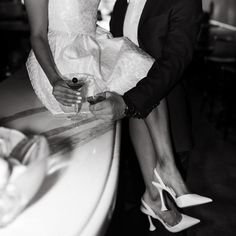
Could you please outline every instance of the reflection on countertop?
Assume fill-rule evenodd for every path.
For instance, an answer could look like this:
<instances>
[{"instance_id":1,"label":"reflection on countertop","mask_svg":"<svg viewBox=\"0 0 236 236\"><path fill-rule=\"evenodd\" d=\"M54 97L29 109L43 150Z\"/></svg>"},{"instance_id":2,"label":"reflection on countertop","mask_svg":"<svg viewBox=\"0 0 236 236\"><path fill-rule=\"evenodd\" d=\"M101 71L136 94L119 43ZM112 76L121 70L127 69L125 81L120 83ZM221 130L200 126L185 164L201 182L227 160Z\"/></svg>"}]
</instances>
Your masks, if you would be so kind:
<instances>
[{"instance_id":1,"label":"reflection on countertop","mask_svg":"<svg viewBox=\"0 0 236 236\"><path fill-rule=\"evenodd\" d=\"M104 232L111 217L113 211L116 195L119 161L120 133L120 128L119 123L106 122L102 120L97 120L91 116L90 117L72 120L67 118L57 118L50 114L42 105L34 93L24 68L8 79L0 83L0 106L4 108L0 110L0 126L11 128L19 130L28 135L37 134L41 134L47 137L50 145L51 150L50 163L52 168L57 168L58 165L64 167L60 171L48 176L39 192L26 210L11 224L7 227L0 230L0 236L6 236L22 235L27 236L52 236L65 235L69 236L80 235L100 235Z\"/></svg>"}]
</instances>

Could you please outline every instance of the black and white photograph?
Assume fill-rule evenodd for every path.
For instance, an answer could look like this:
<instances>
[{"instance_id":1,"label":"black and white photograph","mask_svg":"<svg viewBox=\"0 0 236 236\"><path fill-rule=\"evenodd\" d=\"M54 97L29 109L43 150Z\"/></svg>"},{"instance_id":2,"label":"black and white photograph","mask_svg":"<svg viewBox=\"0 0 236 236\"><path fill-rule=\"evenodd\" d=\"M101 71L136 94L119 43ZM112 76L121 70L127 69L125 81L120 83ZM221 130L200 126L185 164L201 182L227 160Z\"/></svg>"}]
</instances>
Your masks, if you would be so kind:
<instances>
[{"instance_id":1,"label":"black and white photograph","mask_svg":"<svg viewBox=\"0 0 236 236\"><path fill-rule=\"evenodd\" d=\"M213 236L236 236L236 231L236 22L236 0L0 0L0 236Z\"/></svg>"}]
</instances>

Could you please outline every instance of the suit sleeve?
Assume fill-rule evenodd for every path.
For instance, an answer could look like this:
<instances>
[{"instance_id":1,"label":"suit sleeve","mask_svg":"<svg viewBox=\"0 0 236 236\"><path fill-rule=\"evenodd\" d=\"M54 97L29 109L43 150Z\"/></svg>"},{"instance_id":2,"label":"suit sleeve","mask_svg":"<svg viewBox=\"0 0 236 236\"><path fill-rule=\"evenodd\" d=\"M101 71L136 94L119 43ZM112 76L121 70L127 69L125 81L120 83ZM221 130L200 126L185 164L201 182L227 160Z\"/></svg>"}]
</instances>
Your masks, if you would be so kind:
<instances>
[{"instance_id":1,"label":"suit sleeve","mask_svg":"<svg viewBox=\"0 0 236 236\"><path fill-rule=\"evenodd\" d=\"M140 118L144 118L159 104L162 99L166 97L179 81L184 71L191 61L193 53L193 50L199 26L199 22L202 10L200 1L196 0L184 0L182 1L177 1L170 14L169 27L166 39L162 51L162 58L157 59L149 71L146 77L141 80L135 87L125 93L123 97L127 105L135 109Z\"/></svg>"}]
</instances>

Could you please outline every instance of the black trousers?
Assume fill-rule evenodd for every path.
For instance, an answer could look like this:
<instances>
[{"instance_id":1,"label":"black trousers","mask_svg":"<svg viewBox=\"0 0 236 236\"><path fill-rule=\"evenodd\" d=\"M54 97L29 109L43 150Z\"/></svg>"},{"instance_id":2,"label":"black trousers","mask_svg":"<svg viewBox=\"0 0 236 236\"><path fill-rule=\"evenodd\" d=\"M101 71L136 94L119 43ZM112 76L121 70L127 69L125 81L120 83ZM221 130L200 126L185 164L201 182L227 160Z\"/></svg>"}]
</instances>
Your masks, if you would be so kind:
<instances>
[{"instance_id":1,"label":"black trousers","mask_svg":"<svg viewBox=\"0 0 236 236\"><path fill-rule=\"evenodd\" d=\"M184 180L186 180L187 176L188 169L188 165L190 156L190 152L188 151L184 151L186 152L175 153L175 158L176 164Z\"/></svg>"}]
</instances>

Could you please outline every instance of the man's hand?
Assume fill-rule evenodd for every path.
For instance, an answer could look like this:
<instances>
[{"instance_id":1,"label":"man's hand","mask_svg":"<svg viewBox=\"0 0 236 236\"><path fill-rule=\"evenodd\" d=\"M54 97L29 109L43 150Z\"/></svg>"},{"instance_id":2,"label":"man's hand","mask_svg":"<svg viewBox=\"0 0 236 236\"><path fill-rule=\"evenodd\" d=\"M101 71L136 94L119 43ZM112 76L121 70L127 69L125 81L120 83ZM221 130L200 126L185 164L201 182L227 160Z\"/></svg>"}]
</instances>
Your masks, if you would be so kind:
<instances>
[{"instance_id":1,"label":"man's hand","mask_svg":"<svg viewBox=\"0 0 236 236\"><path fill-rule=\"evenodd\" d=\"M72 106L76 104L77 103L81 103L82 98L81 95L80 91L77 91L72 89L68 86L64 80L60 79L53 84L53 92L52 92L57 101L63 105L68 106Z\"/></svg>"},{"instance_id":2,"label":"man's hand","mask_svg":"<svg viewBox=\"0 0 236 236\"><path fill-rule=\"evenodd\" d=\"M121 119L125 116L124 113L126 105L121 95L118 94L113 92L106 92L106 99L100 102L93 105L90 105L90 110L97 118L106 120L113 121Z\"/></svg>"}]
</instances>

